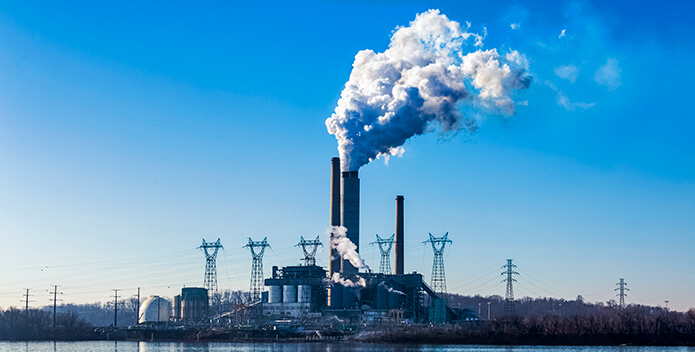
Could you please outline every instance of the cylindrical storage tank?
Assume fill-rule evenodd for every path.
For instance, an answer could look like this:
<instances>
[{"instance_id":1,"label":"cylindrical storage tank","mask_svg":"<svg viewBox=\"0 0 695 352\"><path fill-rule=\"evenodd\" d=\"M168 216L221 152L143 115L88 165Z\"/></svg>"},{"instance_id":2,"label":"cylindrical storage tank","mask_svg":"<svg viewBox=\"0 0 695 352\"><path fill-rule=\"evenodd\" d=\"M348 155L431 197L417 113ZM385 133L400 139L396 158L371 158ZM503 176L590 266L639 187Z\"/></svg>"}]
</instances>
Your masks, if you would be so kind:
<instances>
[{"instance_id":1,"label":"cylindrical storage tank","mask_svg":"<svg viewBox=\"0 0 695 352\"><path fill-rule=\"evenodd\" d=\"M156 296L151 296L139 307L139 314L138 323L163 323L168 322L171 311L171 303L166 299Z\"/></svg>"},{"instance_id":2,"label":"cylindrical storage tank","mask_svg":"<svg viewBox=\"0 0 695 352\"><path fill-rule=\"evenodd\" d=\"M346 309L355 308L355 306L357 302L357 296L356 289L352 287L344 287L343 292L343 308Z\"/></svg>"},{"instance_id":3,"label":"cylindrical storage tank","mask_svg":"<svg viewBox=\"0 0 695 352\"><path fill-rule=\"evenodd\" d=\"M301 303L307 303L311 302L311 286L307 285L300 285L299 284L298 289L297 301Z\"/></svg>"},{"instance_id":4,"label":"cylindrical storage tank","mask_svg":"<svg viewBox=\"0 0 695 352\"><path fill-rule=\"evenodd\" d=\"M297 300L297 286L293 285L284 285L283 288L283 302L286 303L295 303Z\"/></svg>"},{"instance_id":5,"label":"cylindrical storage tank","mask_svg":"<svg viewBox=\"0 0 695 352\"><path fill-rule=\"evenodd\" d=\"M282 303L283 290L281 285L270 285L269 288L269 292L268 303Z\"/></svg>"},{"instance_id":6,"label":"cylindrical storage tank","mask_svg":"<svg viewBox=\"0 0 695 352\"><path fill-rule=\"evenodd\" d=\"M203 321L208 314L208 291L204 288L194 288L183 288L181 296L181 316L183 322L190 323L199 323Z\"/></svg>"}]
</instances>

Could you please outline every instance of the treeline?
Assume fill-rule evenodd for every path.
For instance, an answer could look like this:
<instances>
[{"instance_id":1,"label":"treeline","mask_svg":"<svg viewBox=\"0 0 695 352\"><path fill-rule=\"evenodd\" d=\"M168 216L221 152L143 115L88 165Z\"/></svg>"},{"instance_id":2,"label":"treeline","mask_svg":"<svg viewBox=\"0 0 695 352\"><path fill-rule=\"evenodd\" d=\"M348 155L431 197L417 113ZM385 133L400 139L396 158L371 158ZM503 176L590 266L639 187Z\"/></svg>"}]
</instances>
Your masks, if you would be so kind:
<instances>
[{"instance_id":1,"label":"treeline","mask_svg":"<svg viewBox=\"0 0 695 352\"><path fill-rule=\"evenodd\" d=\"M678 345L695 346L695 308L684 313L662 310L655 310L651 307L639 306L631 306L623 310L602 310L591 314L560 316L555 314L524 316L515 316L494 320L473 321L458 324L420 327L415 326L386 329L374 331L358 336L360 340L368 342L409 343L506 345L619 345L623 344L646 345Z\"/></svg>"},{"instance_id":2,"label":"treeline","mask_svg":"<svg viewBox=\"0 0 695 352\"><path fill-rule=\"evenodd\" d=\"M514 301L514 308L516 315L526 317L531 316L554 315L564 316L585 315L594 315L604 312L613 312L619 309L618 303L614 300L610 300L606 302L597 302L593 303L585 301L580 294L576 299L572 300L545 297L539 298L524 297ZM490 309L490 319L498 319L504 316L505 312L505 300L503 296L495 295L484 297L479 295L471 296L465 296L454 294L445 294L444 297L451 308L467 308L479 314L481 319L488 320L488 305ZM662 307L648 307L652 312L667 311Z\"/></svg>"},{"instance_id":3,"label":"treeline","mask_svg":"<svg viewBox=\"0 0 695 352\"><path fill-rule=\"evenodd\" d=\"M142 297L139 302L137 298L131 297L118 301L118 318L116 314L113 301L78 304L71 303L58 305L57 307L58 315L65 314L78 318L90 326L96 328L113 328L114 324L120 327L133 325L137 324L140 304L148 297ZM211 312L213 316L218 313L227 312L234 310L239 305L251 303L249 292L243 291L239 291L223 290L213 295L212 300ZM46 314L50 315L50 321L52 326L53 312L53 307L46 306L40 309L29 309L30 315L34 320ZM13 317L18 312L23 312L25 311L13 307L2 313ZM0 326L0 339L4 339L6 327L3 325ZM170 297L163 297L170 301ZM31 323L35 326L41 325ZM17 329L21 329L18 325Z\"/></svg>"},{"instance_id":4,"label":"treeline","mask_svg":"<svg viewBox=\"0 0 695 352\"><path fill-rule=\"evenodd\" d=\"M54 323L52 313L44 310L36 309L23 310L12 307L8 309L0 312L0 340L80 340L93 338L94 334L94 330L92 326L78 316L76 312L63 312L56 314Z\"/></svg>"}]
</instances>

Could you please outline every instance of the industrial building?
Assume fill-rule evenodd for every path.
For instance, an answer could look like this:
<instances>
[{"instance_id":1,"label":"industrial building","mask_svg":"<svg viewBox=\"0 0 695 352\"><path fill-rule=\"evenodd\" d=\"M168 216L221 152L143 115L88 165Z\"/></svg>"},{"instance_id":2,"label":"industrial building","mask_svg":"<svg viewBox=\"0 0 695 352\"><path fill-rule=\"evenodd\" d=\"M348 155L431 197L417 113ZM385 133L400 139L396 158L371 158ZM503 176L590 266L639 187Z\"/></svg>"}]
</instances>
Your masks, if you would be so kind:
<instances>
[{"instance_id":1,"label":"industrial building","mask_svg":"<svg viewBox=\"0 0 695 352\"><path fill-rule=\"evenodd\" d=\"M207 321L209 313L209 301L208 290L204 288L192 287L183 287L181 293L181 294L174 297L172 320L175 322L179 322L190 325L196 325L205 323Z\"/></svg>"},{"instance_id":2,"label":"industrial building","mask_svg":"<svg viewBox=\"0 0 695 352\"><path fill-rule=\"evenodd\" d=\"M329 248L329 266L328 271L316 265L273 267L272 276L264 281L268 289L267 301L263 305L263 315L270 319L297 319L312 315L320 314L324 317L334 316L343 321L374 322L388 320L400 322L427 322L442 323L446 321L458 319L457 312L449 308L423 280L422 275L417 273L404 273L404 197L400 195L396 196L395 244L395 274L361 272L350 261L339 254L333 242L333 234ZM360 179L357 171L340 171L340 158L332 158L331 165L330 207L330 226L344 226L347 230L346 237L359 248L360 198Z\"/></svg>"},{"instance_id":3,"label":"industrial building","mask_svg":"<svg viewBox=\"0 0 695 352\"><path fill-rule=\"evenodd\" d=\"M339 240L336 234L331 234L329 248L329 264L327 269L316 265L314 257L307 256L305 265L278 267L273 265L271 277L262 280L262 250L269 245L264 240L257 243L249 239L249 246L259 246L259 252L254 254L254 268L260 269L252 275L252 292L250 304L236 306L235 311L210 313L208 289L195 287L183 288L180 295L175 296L172 303L158 297L150 297L140 308L140 324L148 324L153 322L170 321L175 325L201 326L223 321L239 323L241 314L248 326L252 317L255 322L305 322L309 319L364 325L383 322L400 323L441 323L457 320L471 320L471 313L452 309L424 282L421 273L404 273L404 196L396 196L394 245L395 249L395 273L360 272L360 268L354 265L345 254L341 255L336 244ZM342 226L346 230L343 236L356 246L355 251L359 254L360 242L359 234L360 218L360 179L357 171L340 171L340 158L332 158L331 163L330 206L330 225L335 229ZM206 285L214 277L213 291L216 286L216 276L208 272L214 265L216 250L210 255L206 250ZM319 237L312 241L301 240L300 245L320 245ZM305 251L305 255L316 255L315 246L313 251ZM221 248L219 240L210 246ZM268 289L261 294L263 284Z\"/></svg>"}]
</instances>

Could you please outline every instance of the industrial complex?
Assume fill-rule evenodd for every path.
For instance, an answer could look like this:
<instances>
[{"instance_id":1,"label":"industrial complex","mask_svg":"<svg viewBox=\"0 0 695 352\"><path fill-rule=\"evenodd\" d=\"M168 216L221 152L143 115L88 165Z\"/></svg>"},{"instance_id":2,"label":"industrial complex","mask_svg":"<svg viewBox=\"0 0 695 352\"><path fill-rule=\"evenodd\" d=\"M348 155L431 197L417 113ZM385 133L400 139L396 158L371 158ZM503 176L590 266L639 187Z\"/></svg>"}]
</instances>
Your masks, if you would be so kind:
<instances>
[{"instance_id":1,"label":"industrial complex","mask_svg":"<svg viewBox=\"0 0 695 352\"><path fill-rule=\"evenodd\" d=\"M435 264L431 286L424 282L421 273L404 273L404 196L395 196L395 234L390 238L376 240L382 252L381 273L366 270L359 255L360 241L360 179L357 171L341 171L340 158L332 158L331 163L330 192L330 236L328 269L316 265L315 256L318 246L322 245L318 237L314 240L306 240L302 237L300 243L305 255L303 265L281 267L273 266L270 277L263 277L263 253L268 244L266 240L249 242L245 247L250 248L254 259L251 277L250 303L226 312L213 311L210 306L210 297L217 289L215 259L217 252L222 246L220 242L204 242L200 247L206 254L205 287L187 287L170 302L160 297L151 297L141 304L138 327L169 326L203 326L207 325L228 326L281 324L302 326L333 325L365 326L382 323L405 324L428 323L435 324L461 320L468 321L478 319L477 315L468 309L451 309L441 295L445 291L443 263L441 253L445 245L452 242L445 236L439 238L430 235L430 241L435 251ZM389 252L395 247L394 269L392 273Z\"/></svg>"}]
</instances>

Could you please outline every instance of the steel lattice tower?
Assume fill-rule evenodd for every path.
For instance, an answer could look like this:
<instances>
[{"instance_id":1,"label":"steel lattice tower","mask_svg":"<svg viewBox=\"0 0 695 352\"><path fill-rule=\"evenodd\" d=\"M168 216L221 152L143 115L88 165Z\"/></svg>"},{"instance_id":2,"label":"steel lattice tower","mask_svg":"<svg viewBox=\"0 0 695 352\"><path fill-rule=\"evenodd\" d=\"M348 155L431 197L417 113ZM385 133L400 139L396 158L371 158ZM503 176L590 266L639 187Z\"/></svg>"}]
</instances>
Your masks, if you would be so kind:
<instances>
[{"instance_id":1,"label":"steel lattice tower","mask_svg":"<svg viewBox=\"0 0 695 352\"><path fill-rule=\"evenodd\" d=\"M300 235L300 241L296 246L301 246L303 250L304 254L304 260L307 266L315 265L316 260L315 259L316 253L319 246L323 246L319 239L318 235L315 240L306 240Z\"/></svg>"},{"instance_id":2,"label":"steel lattice tower","mask_svg":"<svg viewBox=\"0 0 695 352\"><path fill-rule=\"evenodd\" d=\"M507 271L501 273L501 275L506 275L506 278L501 281L507 283L506 290L505 301L505 305L504 310L505 316L510 316L515 315L514 299L513 286L513 282L518 281L512 277L514 275L518 275L520 274L512 269L518 267L512 263L512 259L507 259L507 264L501 267Z\"/></svg>"},{"instance_id":3,"label":"steel lattice tower","mask_svg":"<svg viewBox=\"0 0 695 352\"><path fill-rule=\"evenodd\" d=\"M627 284L624 280L624 278L620 278L620 281L615 284L619 286L613 290L618 291L620 292L616 295L619 296L619 309L622 310L625 308L625 297L628 295L624 292L629 290L626 286L628 285Z\"/></svg>"},{"instance_id":4,"label":"steel lattice tower","mask_svg":"<svg viewBox=\"0 0 695 352\"><path fill-rule=\"evenodd\" d=\"M389 238L385 239L376 234L377 240L369 244L373 245L378 244L381 253L380 270L381 274L391 275L392 273L391 268L390 253L394 243L395 243L395 234Z\"/></svg>"},{"instance_id":5,"label":"steel lattice tower","mask_svg":"<svg viewBox=\"0 0 695 352\"><path fill-rule=\"evenodd\" d=\"M434 254L433 268L432 273L431 283L433 291L439 295L446 293L446 282L444 266L443 255L444 250L447 243L451 244L453 242L448 239L448 232L441 237L436 237L429 233L429 240L422 242L425 243L431 243Z\"/></svg>"},{"instance_id":6,"label":"steel lattice tower","mask_svg":"<svg viewBox=\"0 0 695 352\"><path fill-rule=\"evenodd\" d=\"M209 297L212 297L213 294L217 292L217 282L216 261L216 257L220 248L224 248L220 243L220 238L215 242L206 242L203 238L202 245L197 248L203 250L206 258L206 264L204 282L204 287L209 291Z\"/></svg>"},{"instance_id":7,"label":"steel lattice tower","mask_svg":"<svg viewBox=\"0 0 695 352\"><path fill-rule=\"evenodd\" d=\"M250 237L248 244L243 247L245 248L249 248L252 254L253 259L251 277L250 285L251 297L251 302L257 302L261 300L261 294L263 286L263 262L262 262L265 249L270 246L267 242L267 237L260 241L253 241Z\"/></svg>"}]
</instances>

